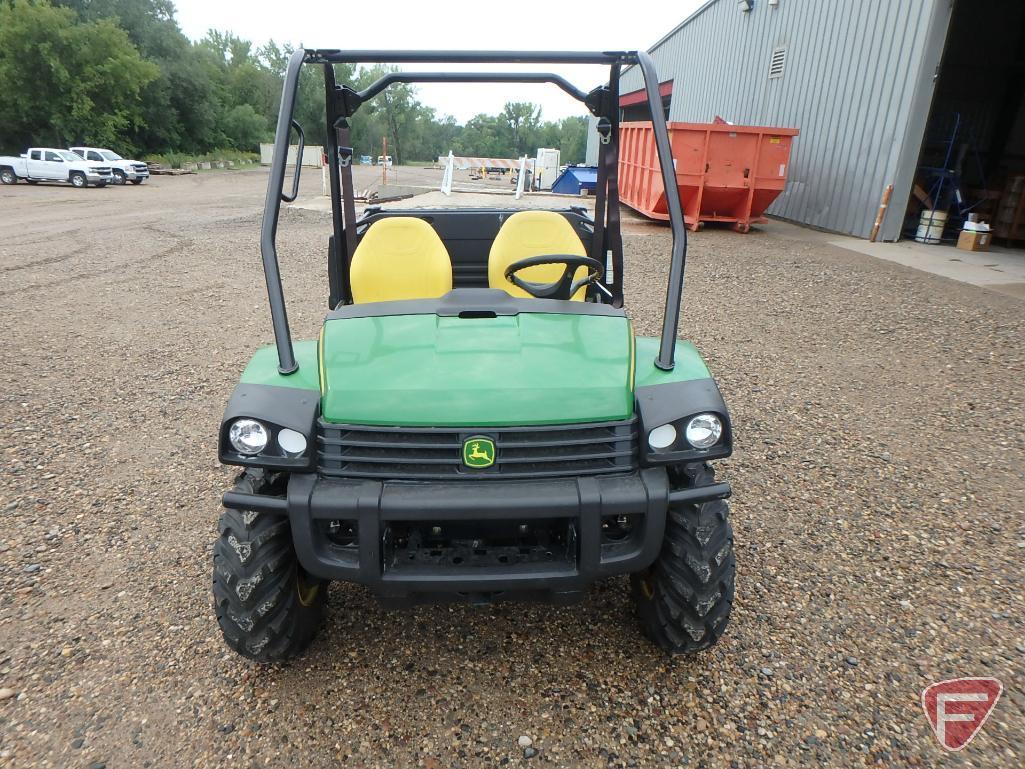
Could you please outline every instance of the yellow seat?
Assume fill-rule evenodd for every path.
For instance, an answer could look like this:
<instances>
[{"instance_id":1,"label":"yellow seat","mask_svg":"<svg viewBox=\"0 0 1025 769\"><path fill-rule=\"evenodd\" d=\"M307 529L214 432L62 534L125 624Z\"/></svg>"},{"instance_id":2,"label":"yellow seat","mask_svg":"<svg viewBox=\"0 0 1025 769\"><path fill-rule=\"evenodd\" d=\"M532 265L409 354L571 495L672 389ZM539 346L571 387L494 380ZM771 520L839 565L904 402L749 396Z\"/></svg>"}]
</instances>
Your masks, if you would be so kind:
<instances>
[{"instance_id":1,"label":"yellow seat","mask_svg":"<svg viewBox=\"0 0 1025 769\"><path fill-rule=\"evenodd\" d=\"M489 253L488 273L489 287L502 289L514 297L528 297L532 295L505 279L505 270L516 261L533 256L564 254L578 256L587 256L582 242L572 226L565 217L558 213L547 211L521 211L512 215L504 222L493 243ZM553 283L561 277L565 268L558 264L529 267L517 272L517 276L524 281L540 283ZM572 300L583 301L585 296L586 286L581 288L573 295ZM581 279L587 275L587 268L578 268L573 279Z\"/></svg>"},{"instance_id":2,"label":"yellow seat","mask_svg":"<svg viewBox=\"0 0 1025 769\"><path fill-rule=\"evenodd\" d=\"M430 224L416 217L388 217L371 224L356 249L351 262L350 277L353 300L357 303L440 297L452 289L452 269L449 255L444 244Z\"/></svg>"}]
</instances>

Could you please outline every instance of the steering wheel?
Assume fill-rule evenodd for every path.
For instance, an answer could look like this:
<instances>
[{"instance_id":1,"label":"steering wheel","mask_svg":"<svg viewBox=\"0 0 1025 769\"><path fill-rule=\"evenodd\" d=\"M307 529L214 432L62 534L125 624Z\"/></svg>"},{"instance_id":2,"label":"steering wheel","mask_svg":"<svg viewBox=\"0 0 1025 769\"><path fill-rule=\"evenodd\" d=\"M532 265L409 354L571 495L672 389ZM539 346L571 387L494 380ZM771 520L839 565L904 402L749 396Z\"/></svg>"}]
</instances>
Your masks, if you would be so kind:
<instances>
[{"instance_id":1,"label":"steering wheel","mask_svg":"<svg viewBox=\"0 0 1025 769\"><path fill-rule=\"evenodd\" d=\"M546 299L569 300L581 287L597 281L603 276L604 266L597 260L591 257L565 254L554 254L529 257L518 260L507 267L504 274L506 279L535 298ZM563 272L559 279L551 283L538 283L526 281L518 277L515 273L526 268L549 264L563 265ZM588 273L584 278L574 281L573 276L580 267L587 267Z\"/></svg>"}]
</instances>

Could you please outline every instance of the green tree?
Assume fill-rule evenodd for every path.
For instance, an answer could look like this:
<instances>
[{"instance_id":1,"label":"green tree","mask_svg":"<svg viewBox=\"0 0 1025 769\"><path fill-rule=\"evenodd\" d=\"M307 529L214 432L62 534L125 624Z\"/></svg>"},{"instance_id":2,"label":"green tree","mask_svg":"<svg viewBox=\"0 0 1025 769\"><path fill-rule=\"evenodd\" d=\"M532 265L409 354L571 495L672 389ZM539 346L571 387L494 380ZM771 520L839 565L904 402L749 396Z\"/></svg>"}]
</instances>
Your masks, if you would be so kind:
<instances>
[{"instance_id":1,"label":"green tree","mask_svg":"<svg viewBox=\"0 0 1025 769\"><path fill-rule=\"evenodd\" d=\"M164 152L168 150L201 151L211 148L218 140L216 128L217 110L213 86L203 62L203 55L182 33L174 17L175 9L172 0L59 0L59 4L75 11L83 22L109 20L124 29L143 57L155 63L159 69L159 75L142 89L141 96L142 121L129 129L122 138L122 142L135 148Z\"/></svg>"},{"instance_id":2,"label":"green tree","mask_svg":"<svg viewBox=\"0 0 1025 769\"><path fill-rule=\"evenodd\" d=\"M259 143L270 138L267 119L248 104L241 104L231 109L223 118L223 131L231 146L244 151L255 152L259 150Z\"/></svg>"},{"instance_id":3,"label":"green tree","mask_svg":"<svg viewBox=\"0 0 1025 769\"><path fill-rule=\"evenodd\" d=\"M457 123L454 117L447 115L440 119L436 119L427 129L423 142L421 151L417 156L418 160L433 161L442 156L446 156L448 152L455 149L455 142L462 128Z\"/></svg>"},{"instance_id":4,"label":"green tree","mask_svg":"<svg viewBox=\"0 0 1025 769\"><path fill-rule=\"evenodd\" d=\"M126 153L134 150L204 152L224 145L249 150L271 135L277 120L283 78L292 48L269 41L260 48L228 31L210 30L201 42L191 43L179 29L171 0L0 0L0 143L6 151L19 151L31 143L62 144L78 141L108 144ZM477 115L462 126L422 103L412 85L394 85L359 109L350 119L350 141L357 154L381 155L382 138L387 137L389 153L399 162L432 160L452 150L465 155L512 157L534 153L539 146L560 147L567 163L583 160L587 122L578 117L542 122L540 109L532 103L508 102L499 115ZM308 144L325 144L324 66L306 66L301 71L294 118L304 127ZM362 89L391 70L387 67L334 64L335 82Z\"/></svg>"},{"instance_id":5,"label":"green tree","mask_svg":"<svg viewBox=\"0 0 1025 769\"><path fill-rule=\"evenodd\" d=\"M507 154L508 146L503 135L505 128L498 117L484 114L479 114L467 121L455 141L458 154L466 156L503 157Z\"/></svg>"},{"instance_id":6,"label":"green tree","mask_svg":"<svg viewBox=\"0 0 1025 769\"><path fill-rule=\"evenodd\" d=\"M540 107L530 103L520 102L507 102L499 116L499 120L503 123L503 136L507 150L503 156L520 156L524 154L531 154L536 150L540 137Z\"/></svg>"},{"instance_id":7,"label":"green tree","mask_svg":"<svg viewBox=\"0 0 1025 769\"><path fill-rule=\"evenodd\" d=\"M379 154L383 138L387 137L389 153L398 164L411 159L426 160L424 153L425 139L434 120L434 111L417 101L415 89L405 84L395 84L362 106L351 120L353 145L363 154ZM379 65L354 71L341 72L336 68L336 78L340 84L348 79L350 85L358 90L365 88L395 68Z\"/></svg>"},{"instance_id":8,"label":"green tree","mask_svg":"<svg viewBox=\"0 0 1025 769\"><path fill-rule=\"evenodd\" d=\"M211 95L209 107L214 117L213 144L254 149L261 139L266 138L270 117L276 110L275 98L281 89L281 76L265 62L251 44L229 32L211 31L196 45L192 55L201 61L206 81L210 83Z\"/></svg>"},{"instance_id":9,"label":"green tree","mask_svg":"<svg viewBox=\"0 0 1025 769\"><path fill-rule=\"evenodd\" d=\"M587 118L580 116L571 116L561 120L558 125L558 142L557 146L561 149L561 158L564 163L575 163L580 164L585 161L588 124Z\"/></svg>"},{"instance_id":10,"label":"green tree","mask_svg":"<svg viewBox=\"0 0 1025 769\"><path fill-rule=\"evenodd\" d=\"M4 133L0 143L16 149L20 144L51 143L61 147L72 142L115 144L123 134L142 122L140 92L159 75L156 65L143 59L124 31L110 20L80 23L72 10L26 0L0 4L0 120Z\"/></svg>"},{"instance_id":11,"label":"green tree","mask_svg":"<svg viewBox=\"0 0 1025 769\"><path fill-rule=\"evenodd\" d=\"M53 5L71 8L83 22L97 21L105 19L111 20L125 31L144 57L155 59L173 58L179 55L184 43L188 42L181 32L174 18L175 8L173 0L57 0Z\"/></svg>"}]
</instances>

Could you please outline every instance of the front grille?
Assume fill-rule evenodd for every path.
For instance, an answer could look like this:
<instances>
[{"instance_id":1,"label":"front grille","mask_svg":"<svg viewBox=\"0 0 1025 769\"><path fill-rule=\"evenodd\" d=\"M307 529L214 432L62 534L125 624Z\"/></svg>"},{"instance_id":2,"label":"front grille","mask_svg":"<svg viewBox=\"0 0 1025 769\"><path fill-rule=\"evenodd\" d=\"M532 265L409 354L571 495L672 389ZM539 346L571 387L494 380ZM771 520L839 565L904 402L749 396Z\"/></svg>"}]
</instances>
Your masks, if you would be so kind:
<instances>
[{"instance_id":1,"label":"front grille","mask_svg":"<svg viewBox=\"0 0 1025 769\"><path fill-rule=\"evenodd\" d=\"M637 448L636 418L626 420L587 424L469 429L465 428L405 428L340 425L320 420L318 432L318 464L323 476L406 480L469 480L580 476L624 472L634 467ZM480 470L463 465L463 443L472 436L486 436L495 442L495 460L492 466Z\"/></svg>"},{"instance_id":2,"label":"front grille","mask_svg":"<svg viewBox=\"0 0 1025 769\"><path fill-rule=\"evenodd\" d=\"M94 171L100 175L109 175L111 172L111 167L94 167Z\"/></svg>"},{"instance_id":3,"label":"front grille","mask_svg":"<svg viewBox=\"0 0 1025 769\"><path fill-rule=\"evenodd\" d=\"M144 164L133 164L133 168L137 173L148 172L148 167Z\"/></svg>"}]
</instances>

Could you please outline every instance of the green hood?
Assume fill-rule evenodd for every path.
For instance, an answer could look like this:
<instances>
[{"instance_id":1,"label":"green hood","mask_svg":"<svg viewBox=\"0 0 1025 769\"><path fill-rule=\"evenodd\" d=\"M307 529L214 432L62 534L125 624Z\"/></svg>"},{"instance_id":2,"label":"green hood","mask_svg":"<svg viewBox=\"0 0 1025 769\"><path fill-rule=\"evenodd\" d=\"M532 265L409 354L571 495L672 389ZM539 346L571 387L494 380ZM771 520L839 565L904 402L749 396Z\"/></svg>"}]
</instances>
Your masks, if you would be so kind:
<instances>
[{"instance_id":1,"label":"green hood","mask_svg":"<svg viewBox=\"0 0 1025 769\"><path fill-rule=\"evenodd\" d=\"M432 314L336 319L326 321L321 342L322 388L322 415L331 422L377 425L474 427L589 422L628 418L633 412L633 337L626 317L561 314L523 313L491 318L444 317Z\"/></svg>"}]
</instances>

